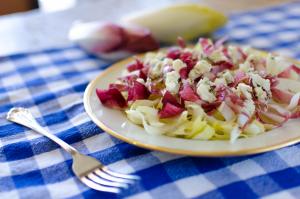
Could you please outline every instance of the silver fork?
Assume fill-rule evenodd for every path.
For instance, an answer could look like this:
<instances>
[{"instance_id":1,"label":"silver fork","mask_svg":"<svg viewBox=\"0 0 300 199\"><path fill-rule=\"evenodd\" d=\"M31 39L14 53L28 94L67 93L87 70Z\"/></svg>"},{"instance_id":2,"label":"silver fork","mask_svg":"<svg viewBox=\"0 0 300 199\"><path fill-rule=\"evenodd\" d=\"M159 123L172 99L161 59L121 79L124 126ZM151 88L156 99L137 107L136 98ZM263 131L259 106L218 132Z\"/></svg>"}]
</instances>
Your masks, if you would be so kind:
<instances>
[{"instance_id":1,"label":"silver fork","mask_svg":"<svg viewBox=\"0 0 300 199\"><path fill-rule=\"evenodd\" d=\"M89 156L84 155L80 153L73 147L68 144L53 134L50 133L41 126L37 122L28 109L19 107L17 108L12 108L7 114L7 120L20 124L29 128L47 137L59 145L65 150L71 154L73 159L72 169L75 174L80 180L83 183L93 189L100 191L110 192L115 193L119 193L121 190L121 188L127 188L129 184L134 182L133 180L139 179L139 177L134 175L122 174L111 171L97 160Z\"/></svg>"}]
</instances>

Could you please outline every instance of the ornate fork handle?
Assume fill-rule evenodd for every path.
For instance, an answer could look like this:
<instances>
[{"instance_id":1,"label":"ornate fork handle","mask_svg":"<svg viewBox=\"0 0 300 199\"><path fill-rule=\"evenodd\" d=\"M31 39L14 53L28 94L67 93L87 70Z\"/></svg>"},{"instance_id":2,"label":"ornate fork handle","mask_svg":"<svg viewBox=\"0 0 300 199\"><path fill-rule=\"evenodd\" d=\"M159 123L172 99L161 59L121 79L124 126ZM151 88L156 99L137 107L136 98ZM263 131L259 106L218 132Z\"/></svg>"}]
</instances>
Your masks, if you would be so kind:
<instances>
[{"instance_id":1,"label":"ornate fork handle","mask_svg":"<svg viewBox=\"0 0 300 199\"><path fill-rule=\"evenodd\" d=\"M41 126L40 125L32 115L28 109L19 107L17 108L13 108L8 112L7 116L7 120L20 124L29 128L47 137L59 145L68 152L73 155L74 155L77 153L78 153L76 149L71 146L56 136L50 133Z\"/></svg>"}]
</instances>

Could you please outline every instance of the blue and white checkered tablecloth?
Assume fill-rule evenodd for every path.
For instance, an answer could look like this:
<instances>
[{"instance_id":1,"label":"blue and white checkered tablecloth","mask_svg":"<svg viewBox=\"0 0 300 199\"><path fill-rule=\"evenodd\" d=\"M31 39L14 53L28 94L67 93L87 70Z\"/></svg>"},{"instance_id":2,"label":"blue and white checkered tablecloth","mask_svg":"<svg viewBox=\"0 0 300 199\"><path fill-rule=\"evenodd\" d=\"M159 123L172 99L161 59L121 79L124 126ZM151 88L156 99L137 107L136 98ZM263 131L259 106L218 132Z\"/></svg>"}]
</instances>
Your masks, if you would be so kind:
<instances>
[{"instance_id":1,"label":"blue and white checkered tablecloth","mask_svg":"<svg viewBox=\"0 0 300 199\"><path fill-rule=\"evenodd\" d=\"M73 47L43 50L38 52L18 54L0 58L0 198L77 198L150 198L174 199L181 198L277 198L281 199L300 198L300 144L258 155L228 158L197 158L174 155L142 149L123 142L112 137L93 124L85 112L83 106L82 97L87 84L91 80L110 64L85 53L81 48ZM231 15L228 25L217 33L218 36L229 35L230 41L241 44L252 45L259 48L273 51L277 51L289 56L300 59L300 1L271 8ZM6 111L15 106L29 107L40 123L52 132L84 153L97 158L114 170L126 173L135 172L141 177L141 181L119 195L98 192L90 189L79 182L71 171L71 160L70 156L48 139L20 126L9 122L5 120Z\"/></svg>"}]
</instances>

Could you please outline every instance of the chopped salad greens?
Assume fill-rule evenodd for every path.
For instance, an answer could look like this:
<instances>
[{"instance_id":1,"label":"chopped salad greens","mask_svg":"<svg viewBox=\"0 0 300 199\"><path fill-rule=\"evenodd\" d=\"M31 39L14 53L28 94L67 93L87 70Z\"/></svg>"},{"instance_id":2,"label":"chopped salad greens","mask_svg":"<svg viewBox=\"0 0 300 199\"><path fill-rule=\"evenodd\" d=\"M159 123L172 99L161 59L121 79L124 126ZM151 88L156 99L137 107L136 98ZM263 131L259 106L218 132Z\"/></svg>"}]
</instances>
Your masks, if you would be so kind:
<instances>
[{"instance_id":1,"label":"chopped salad greens","mask_svg":"<svg viewBox=\"0 0 300 199\"><path fill-rule=\"evenodd\" d=\"M209 39L201 37L194 47L187 47L183 41L179 39L179 46L148 53L142 58L127 65L127 69L117 81L109 85L108 89L97 89L96 93L103 105L124 111L130 121L143 127L147 133L190 139L209 140L229 140L233 142L238 138L254 136L282 125L289 119L300 117L300 108L299 103L300 93L293 93L289 91L282 90L277 87L280 78L286 78L297 81L300 74L300 68L294 64L289 63L285 58L271 54L267 55L248 47L242 47L231 45L223 45L224 40L222 39L214 43Z\"/></svg>"}]
</instances>

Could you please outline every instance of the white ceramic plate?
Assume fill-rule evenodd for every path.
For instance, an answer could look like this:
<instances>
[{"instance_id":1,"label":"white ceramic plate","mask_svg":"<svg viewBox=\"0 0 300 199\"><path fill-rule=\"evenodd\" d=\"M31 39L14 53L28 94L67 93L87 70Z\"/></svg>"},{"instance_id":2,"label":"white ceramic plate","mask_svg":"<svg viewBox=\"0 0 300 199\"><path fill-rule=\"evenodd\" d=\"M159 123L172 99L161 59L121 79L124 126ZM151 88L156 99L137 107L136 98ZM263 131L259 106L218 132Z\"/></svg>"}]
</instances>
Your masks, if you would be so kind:
<instances>
[{"instance_id":1,"label":"white ceramic plate","mask_svg":"<svg viewBox=\"0 0 300 199\"><path fill-rule=\"evenodd\" d=\"M254 137L243 139L238 139L233 145L228 141L210 141L192 140L162 136L156 136L147 134L143 128L131 123L121 111L110 109L103 106L99 101L95 92L96 88L108 88L109 83L114 82L121 74L128 62L132 61L132 58L129 58L113 65L103 72L89 84L85 91L84 98L84 104L86 111L92 120L94 122L105 131L113 136L131 144L141 147L154 150L177 154L181 154L193 156L207 156L211 157L234 156L260 153L280 148L300 142L300 119L290 120L281 127ZM295 91L300 91L300 83L297 85L289 83L289 80L282 80L280 86L283 88L289 88Z\"/></svg>"}]
</instances>

